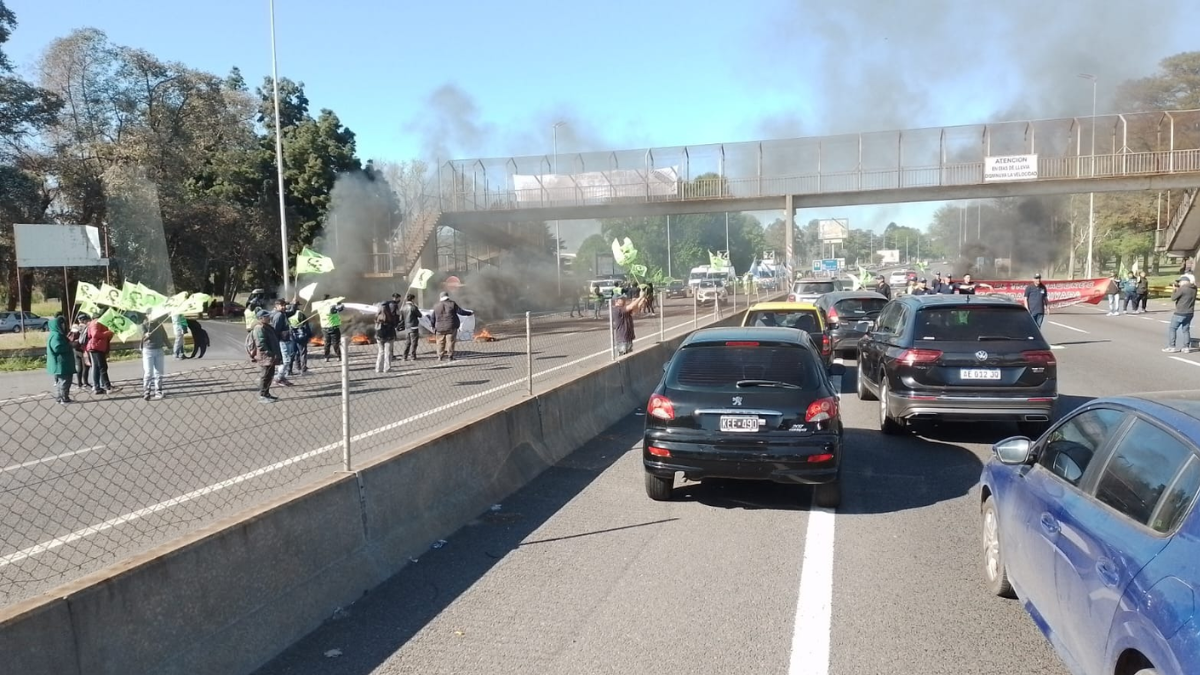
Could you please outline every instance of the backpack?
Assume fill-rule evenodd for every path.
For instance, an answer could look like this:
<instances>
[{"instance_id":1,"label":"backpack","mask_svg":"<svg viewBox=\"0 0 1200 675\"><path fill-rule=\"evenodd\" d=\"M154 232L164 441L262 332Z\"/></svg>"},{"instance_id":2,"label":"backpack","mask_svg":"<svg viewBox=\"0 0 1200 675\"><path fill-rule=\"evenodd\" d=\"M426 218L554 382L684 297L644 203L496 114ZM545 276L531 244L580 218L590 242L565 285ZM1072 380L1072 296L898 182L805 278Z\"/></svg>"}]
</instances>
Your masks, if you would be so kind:
<instances>
[{"instance_id":1,"label":"backpack","mask_svg":"<svg viewBox=\"0 0 1200 675\"><path fill-rule=\"evenodd\" d=\"M245 341L245 348L248 356L251 362L257 362L259 355L257 341L253 328L247 334Z\"/></svg>"}]
</instances>

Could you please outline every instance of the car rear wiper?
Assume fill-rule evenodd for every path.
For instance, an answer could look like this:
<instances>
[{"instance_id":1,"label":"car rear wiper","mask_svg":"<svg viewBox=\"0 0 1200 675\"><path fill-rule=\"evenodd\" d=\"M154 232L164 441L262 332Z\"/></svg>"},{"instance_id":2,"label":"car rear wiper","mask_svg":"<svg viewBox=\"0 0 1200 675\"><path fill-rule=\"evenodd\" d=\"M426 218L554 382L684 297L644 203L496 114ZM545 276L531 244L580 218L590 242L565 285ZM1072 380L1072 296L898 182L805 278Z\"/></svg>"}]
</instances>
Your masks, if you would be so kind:
<instances>
[{"instance_id":1,"label":"car rear wiper","mask_svg":"<svg viewBox=\"0 0 1200 675\"><path fill-rule=\"evenodd\" d=\"M1026 338L1007 336L986 335L982 335L977 338L978 341L1024 341L1030 338Z\"/></svg>"},{"instance_id":2,"label":"car rear wiper","mask_svg":"<svg viewBox=\"0 0 1200 675\"><path fill-rule=\"evenodd\" d=\"M739 387L775 387L789 389L801 389L800 386L786 382L770 380L740 380L735 385Z\"/></svg>"}]
</instances>

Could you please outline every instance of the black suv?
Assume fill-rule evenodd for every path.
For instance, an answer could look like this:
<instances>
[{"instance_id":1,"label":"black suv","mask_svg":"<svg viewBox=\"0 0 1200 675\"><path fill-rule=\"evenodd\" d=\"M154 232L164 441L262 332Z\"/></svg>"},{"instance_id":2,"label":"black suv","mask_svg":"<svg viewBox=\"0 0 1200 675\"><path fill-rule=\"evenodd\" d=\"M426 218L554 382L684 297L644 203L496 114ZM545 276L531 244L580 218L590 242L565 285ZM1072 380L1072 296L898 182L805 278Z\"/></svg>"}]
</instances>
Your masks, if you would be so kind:
<instances>
[{"instance_id":1,"label":"black suv","mask_svg":"<svg viewBox=\"0 0 1200 675\"><path fill-rule=\"evenodd\" d=\"M762 480L816 485L816 505L835 508L840 502L839 472L843 432L837 393L827 376L819 353L806 332L786 328L749 327L704 329L690 335L664 367L665 374L647 403L643 450L646 491L652 500L670 500L676 472L688 479L721 478Z\"/></svg>"},{"instance_id":2,"label":"black suv","mask_svg":"<svg viewBox=\"0 0 1200 675\"><path fill-rule=\"evenodd\" d=\"M859 340L870 331L876 319L889 300L877 292L865 291L838 291L825 294L818 298L814 304L824 315L825 331L829 338L832 353L857 351Z\"/></svg>"},{"instance_id":3,"label":"black suv","mask_svg":"<svg viewBox=\"0 0 1200 675\"><path fill-rule=\"evenodd\" d=\"M946 418L970 421L1010 420L1018 422L1024 435L1037 438L1049 425L1057 398L1056 359L1033 319L1023 307L1007 300L971 295L906 295L887 303L870 333L859 342L857 392L862 400L879 399L879 426L884 433L900 433L908 422Z\"/></svg>"}]
</instances>

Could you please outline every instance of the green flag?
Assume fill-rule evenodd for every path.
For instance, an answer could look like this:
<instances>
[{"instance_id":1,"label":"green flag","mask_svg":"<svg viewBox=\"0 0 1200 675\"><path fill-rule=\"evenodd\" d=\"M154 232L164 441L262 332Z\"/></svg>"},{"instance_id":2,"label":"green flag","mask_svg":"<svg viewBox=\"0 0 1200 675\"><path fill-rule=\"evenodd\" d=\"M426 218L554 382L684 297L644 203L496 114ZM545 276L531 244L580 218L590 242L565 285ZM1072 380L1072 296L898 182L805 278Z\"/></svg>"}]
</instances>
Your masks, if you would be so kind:
<instances>
[{"instance_id":1,"label":"green flag","mask_svg":"<svg viewBox=\"0 0 1200 675\"><path fill-rule=\"evenodd\" d=\"M634 263L637 257L637 251L630 239L626 237L623 243L616 239L613 240L612 246L612 250L615 262L618 266L625 267Z\"/></svg>"},{"instance_id":2,"label":"green flag","mask_svg":"<svg viewBox=\"0 0 1200 675\"><path fill-rule=\"evenodd\" d=\"M122 294L121 290L107 283L103 283L99 290L99 297L92 301L98 304L114 307L118 306L121 301Z\"/></svg>"},{"instance_id":3,"label":"green flag","mask_svg":"<svg viewBox=\"0 0 1200 675\"><path fill-rule=\"evenodd\" d=\"M123 335L127 335L132 330L137 328L136 324L121 312L111 307L97 320L103 325L109 328L121 341L125 341Z\"/></svg>"},{"instance_id":4,"label":"green flag","mask_svg":"<svg viewBox=\"0 0 1200 675\"><path fill-rule=\"evenodd\" d=\"M409 288L426 289L429 281L432 277L434 273L431 269L419 268L415 273Z\"/></svg>"},{"instance_id":5,"label":"green flag","mask_svg":"<svg viewBox=\"0 0 1200 675\"><path fill-rule=\"evenodd\" d=\"M315 293L318 283L314 282L300 289L297 294L298 296L306 301L310 301Z\"/></svg>"},{"instance_id":6,"label":"green flag","mask_svg":"<svg viewBox=\"0 0 1200 675\"><path fill-rule=\"evenodd\" d=\"M310 249L305 247L297 257L296 270L296 274L317 274L326 273L334 270L334 264L332 259L315 252Z\"/></svg>"},{"instance_id":7,"label":"green flag","mask_svg":"<svg viewBox=\"0 0 1200 675\"><path fill-rule=\"evenodd\" d=\"M714 271L723 271L728 264L727 254L717 253L711 251L709 252L710 258L710 267L712 267Z\"/></svg>"},{"instance_id":8,"label":"green flag","mask_svg":"<svg viewBox=\"0 0 1200 675\"><path fill-rule=\"evenodd\" d=\"M77 283L76 300L77 303L95 303L101 299L101 293L99 288L89 283L81 281Z\"/></svg>"}]
</instances>

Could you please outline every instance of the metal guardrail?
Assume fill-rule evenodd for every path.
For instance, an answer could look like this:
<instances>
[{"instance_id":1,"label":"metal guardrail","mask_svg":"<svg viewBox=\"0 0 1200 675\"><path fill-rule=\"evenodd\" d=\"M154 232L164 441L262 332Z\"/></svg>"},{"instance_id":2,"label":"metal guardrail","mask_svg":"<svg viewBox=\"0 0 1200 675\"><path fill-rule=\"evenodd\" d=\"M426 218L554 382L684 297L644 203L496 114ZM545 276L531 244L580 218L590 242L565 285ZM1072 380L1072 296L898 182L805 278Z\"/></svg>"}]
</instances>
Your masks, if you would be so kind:
<instances>
[{"instance_id":1,"label":"metal guardrail","mask_svg":"<svg viewBox=\"0 0 1200 675\"><path fill-rule=\"evenodd\" d=\"M1111 178L1200 172L1200 110L1164 111L896 131L813 138L683 147L447 161L439 167L437 196L443 213L541 207L582 206L615 203L730 199L984 184L985 157L1038 154L1038 182L1071 179ZM663 175L677 175L674 189L663 190ZM557 165L568 165L569 172L558 175L551 170Z\"/></svg>"}]
</instances>

